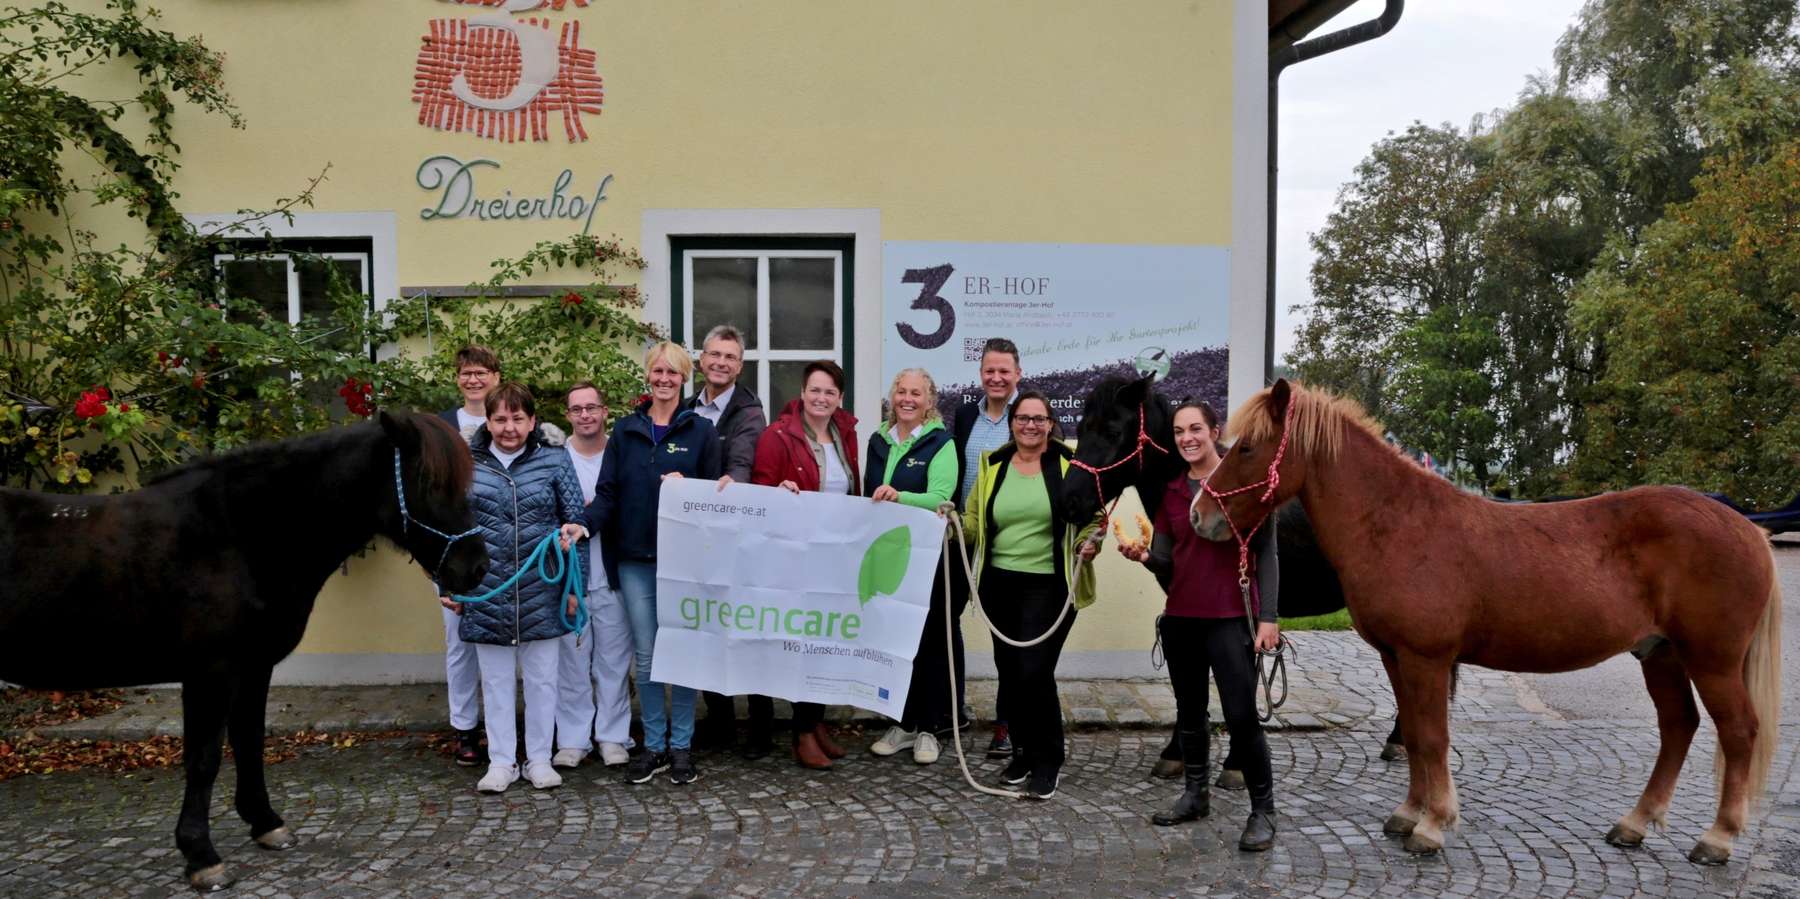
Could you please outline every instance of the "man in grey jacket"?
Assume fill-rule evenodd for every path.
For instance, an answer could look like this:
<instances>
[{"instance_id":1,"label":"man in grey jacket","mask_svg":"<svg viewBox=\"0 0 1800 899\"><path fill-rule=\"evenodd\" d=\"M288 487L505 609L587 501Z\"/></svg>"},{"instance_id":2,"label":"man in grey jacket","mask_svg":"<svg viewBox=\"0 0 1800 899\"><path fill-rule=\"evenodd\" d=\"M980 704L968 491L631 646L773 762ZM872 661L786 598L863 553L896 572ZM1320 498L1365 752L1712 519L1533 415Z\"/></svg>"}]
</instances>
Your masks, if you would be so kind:
<instances>
[{"instance_id":1,"label":"man in grey jacket","mask_svg":"<svg viewBox=\"0 0 1800 899\"><path fill-rule=\"evenodd\" d=\"M738 380L743 369L745 341L739 329L724 323L709 330L703 342L698 364L705 383L686 406L713 423L718 433L725 459L725 472L737 483L750 483L756 447L768 422L760 398ZM697 744L710 748L729 748L735 741L735 707L733 698L718 693L705 692L706 714L698 729ZM773 703L769 697L751 695L749 699L750 735L742 753L748 759L766 757L772 749Z\"/></svg>"}]
</instances>

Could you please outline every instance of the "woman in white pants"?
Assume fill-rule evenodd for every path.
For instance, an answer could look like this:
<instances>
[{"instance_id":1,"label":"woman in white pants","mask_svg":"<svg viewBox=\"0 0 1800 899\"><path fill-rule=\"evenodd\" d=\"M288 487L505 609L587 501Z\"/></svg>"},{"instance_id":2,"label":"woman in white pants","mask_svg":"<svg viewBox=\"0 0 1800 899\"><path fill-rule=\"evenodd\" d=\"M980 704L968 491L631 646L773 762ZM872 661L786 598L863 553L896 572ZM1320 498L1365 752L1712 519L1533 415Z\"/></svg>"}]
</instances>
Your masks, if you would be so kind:
<instances>
[{"instance_id":1,"label":"woman in white pants","mask_svg":"<svg viewBox=\"0 0 1800 899\"><path fill-rule=\"evenodd\" d=\"M552 761L555 767L573 768L579 765L593 743L598 745L603 763L610 768L629 762L630 699L627 681L634 648L623 598L607 584L601 541L590 540L587 561L589 625L585 634L561 637L556 748ZM606 446L607 409L594 384L580 381L566 394L567 410L573 433L566 447L580 483L584 504L592 501Z\"/></svg>"},{"instance_id":2,"label":"woman in white pants","mask_svg":"<svg viewBox=\"0 0 1800 899\"><path fill-rule=\"evenodd\" d=\"M486 423L470 442L475 472L470 503L491 561L480 589L493 597L480 603L459 604L444 596L445 605L461 615L459 629L464 642L474 644L481 674L490 766L476 787L481 792L500 793L519 778L515 703L517 678L523 675L525 702L526 777L540 790L562 784L551 763L558 690L560 639L569 631L563 620L574 617L577 595L563 595L559 584L545 583L533 567L503 591L494 592L516 572L523 570L532 552L547 535L558 534L565 550L587 536L580 484L567 454L559 447L545 445L536 423L532 394L521 385L506 382L488 397Z\"/></svg>"}]
</instances>

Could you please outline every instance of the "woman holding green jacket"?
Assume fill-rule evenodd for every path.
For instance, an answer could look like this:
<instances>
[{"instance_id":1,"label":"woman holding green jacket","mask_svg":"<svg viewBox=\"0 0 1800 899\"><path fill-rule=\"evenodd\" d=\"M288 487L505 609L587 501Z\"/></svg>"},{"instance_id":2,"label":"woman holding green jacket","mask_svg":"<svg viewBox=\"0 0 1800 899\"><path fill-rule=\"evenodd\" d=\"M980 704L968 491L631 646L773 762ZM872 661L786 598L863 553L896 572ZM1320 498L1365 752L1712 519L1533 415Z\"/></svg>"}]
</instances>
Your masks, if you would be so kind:
<instances>
[{"instance_id":1,"label":"woman holding green jacket","mask_svg":"<svg viewBox=\"0 0 1800 899\"><path fill-rule=\"evenodd\" d=\"M1096 592L1092 566L1076 564L1076 559L1091 560L1099 545L1092 540L1101 522L1065 522L1057 498L1073 452L1051 435L1054 423L1046 397L1033 390L1018 394L1009 413L1012 442L982 456L974 492L964 506L964 535L974 545L972 593L982 597L984 613L999 631L1015 640L1028 641L1053 630L1040 644L1019 648L997 640L993 650L1002 688L1009 698L1009 722L1017 750L1000 779L1010 787L1024 783L1026 797L1046 800L1055 794L1064 760L1064 738L1060 706L1054 675L1058 658L1079 610L1091 604ZM1071 590L1075 608L1062 615Z\"/></svg>"},{"instance_id":2,"label":"woman holding green jacket","mask_svg":"<svg viewBox=\"0 0 1800 899\"><path fill-rule=\"evenodd\" d=\"M923 369L911 368L899 371L889 391L889 418L870 436L864 467L864 494L876 501L892 501L934 511L950 500L957 481L956 447L938 412L936 384ZM934 578L928 615L914 660L910 688L901 719L869 748L877 756L891 756L910 747L915 763L932 764L940 755L937 734L950 729L957 706L945 652L942 568Z\"/></svg>"}]
</instances>

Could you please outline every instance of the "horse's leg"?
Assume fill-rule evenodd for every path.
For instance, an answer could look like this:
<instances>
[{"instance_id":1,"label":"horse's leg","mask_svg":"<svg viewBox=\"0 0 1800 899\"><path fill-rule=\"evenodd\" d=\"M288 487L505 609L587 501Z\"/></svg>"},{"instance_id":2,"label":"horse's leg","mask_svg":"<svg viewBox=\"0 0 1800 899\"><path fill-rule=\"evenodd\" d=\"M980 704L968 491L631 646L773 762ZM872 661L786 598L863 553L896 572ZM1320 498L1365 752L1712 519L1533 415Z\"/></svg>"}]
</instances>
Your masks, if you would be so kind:
<instances>
[{"instance_id":1,"label":"horse's leg","mask_svg":"<svg viewBox=\"0 0 1800 899\"><path fill-rule=\"evenodd\" d=\"M1666 827L1666 814L1684 761L1699 723L1699 716L1687 673L1673 647L1665 642L1642 659L1641 664L1647 687L1656 707L1661 745L1648 785L1635 806L1606 834L1606 840L1615 846L1638 847L1651 826Z\"/></svg>"},{"instance_id":2,"label":"horse's leg","mask_svg":"<svg viewBox=\"0 0 1800 899\"><path fill-rule=\"evenodd\" d=\"M1384 823L1383 831L1390 836L1404 836L1410 834L1420 817L1423 806L1422 795L1424 780L1418 766L1419 756L1410 742L1410 735L1417 732L1415 728L1402 729L1401 723L1413 710L1404 692L1397 661L1391 651L1383 650L1380 654L1396 698L1397 708L1395 729L1406 741L1401 754L1409 765L1409 783L1406 798Z\"/></svg>"},{"instance_id":3,"label":"horse's leg","mask_svg":"<svg viewBox=\"0 0 1800 899\"><path fill-rule=\"evenodd\" d=\"M1402 731L1398 715L1396 715L1394 725L1379 756L1382 761L1394 761L1404 759L1406 755Z\"/></svg>"},{"instance_id":4,"label":"horse's leg","mask_svg":"<svg viewBox=\"0 0 1800 899\"><path fill-rule=\"evenodd\" d=\"M235 808L242 819L250 825L252 836L261 848L275 850L289 849L298 842L271 806L267 791L263 762L266 706L271 670L263 668L239 676L232 694L228 722L228 733L235 759L237 778Z\"/></svg>"},{"instance_id":5,"label":"horse's leg","mask_svg":"<svg viewBox=\"0 0 1800 899\"><path fill-rule=\"evenodd\" d=\"M211 840L208 819L212 790L221 762L221 733L229 702L229 684L223 676L213 674L184 681L182 693L184 742L185 794L176 832L177 844L185 859L189 882L195 889L208 892L224 889L232 882Z\"/></svg>"},{"instance_id":6,"label":"horse's leg","mask_svg":"<svg viewBox=\"0 0 1800 899\"><path fill-rule=\"evenodd\" d=\"M1714 824L1701 837L1689 854L1690 862L1710 865L1723 864L1729 859L1733 840L1743 829L1748 817L1748 789L1751 755L1758 724L1750 702L1740 660L1733 664L1716 666L1703 672L1688 669L1701 699L1714 722L1724 763L1719 802Z\"/></svg>"},{"instance_id":7,"label":"horse's leg","mask_svg":"<svg viewBox=\"0 0 1800 899\"><path fill-rule=\"evenodd\" d=\"M1403 720L1409 757L1413 757L1415 786L1424 781L1419 791L1424 810L1405 842L1405 849L1415 853L1435 853L1443 848L1445 830L1452 828L1458 819L1458 802L1448 763L1449 734L1448 707L1451 664L1429 659L1411 657L1399 661L1406 703L1412 710Z\"/></svg>"}]
</instances>

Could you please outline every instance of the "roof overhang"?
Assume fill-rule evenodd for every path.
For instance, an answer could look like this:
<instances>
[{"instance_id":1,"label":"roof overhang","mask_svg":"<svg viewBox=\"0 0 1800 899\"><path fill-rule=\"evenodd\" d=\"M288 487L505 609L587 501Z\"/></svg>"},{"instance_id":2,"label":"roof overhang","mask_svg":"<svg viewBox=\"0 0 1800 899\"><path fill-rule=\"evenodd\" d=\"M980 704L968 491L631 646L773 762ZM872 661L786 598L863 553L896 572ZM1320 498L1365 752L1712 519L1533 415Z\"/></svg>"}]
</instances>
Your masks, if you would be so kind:
<instances>
[{"instance_id":1,"label":"roof overhang","mask_svg":"<svg viewBox=\"0 0 1800 899\"><path fill-rule=\"evenodd\" d=\"M1328 21L1353 5L1357 0L1269 0L1269 49L1274 52L1297 43Z\"/></svg>"}]
</instances>

